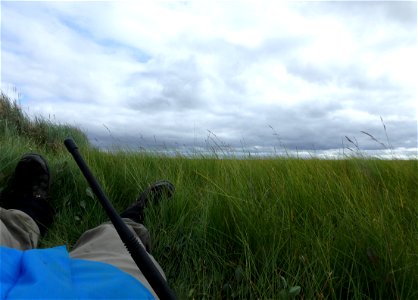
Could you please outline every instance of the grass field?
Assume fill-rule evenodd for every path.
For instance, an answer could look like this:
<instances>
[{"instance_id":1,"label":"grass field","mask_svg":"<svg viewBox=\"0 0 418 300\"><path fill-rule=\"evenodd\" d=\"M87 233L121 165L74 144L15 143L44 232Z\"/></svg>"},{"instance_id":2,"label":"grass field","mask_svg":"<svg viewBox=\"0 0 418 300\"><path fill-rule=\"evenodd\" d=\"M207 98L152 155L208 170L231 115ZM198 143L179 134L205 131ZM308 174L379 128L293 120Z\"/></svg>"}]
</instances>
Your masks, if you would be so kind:
<instances>
[{"instance_id":1,"label":"grass field","mask_svg":"<svg viewBox=\"0 0 418 300\"><path fill-rule=\"evenodd\" d=\"M155 180L168 179L176 185L176 192L173 198L147 210L145 222L153 237L153 254L165 270L170 284L180 299L288 299L295 293L298 299L418 299L418 160L347 159L343 160L303 160L287 158L255 159L232 159L169 157L147 153L102 152L90 146L84 134L76 128L53 124L43 119L30 120L3 95L0 102L0 188L4 187L19 158L26 152L39 152L48 159L52 173L51 200L59 212L54 225L42 242L41 248L65 244L70 248L84 231L106 221L105 215L74 162L61 143L66 136L73 136L80 147L81 152L117 210L121 211L135 199L140 191Z\"/></svg>"}]
</instances>

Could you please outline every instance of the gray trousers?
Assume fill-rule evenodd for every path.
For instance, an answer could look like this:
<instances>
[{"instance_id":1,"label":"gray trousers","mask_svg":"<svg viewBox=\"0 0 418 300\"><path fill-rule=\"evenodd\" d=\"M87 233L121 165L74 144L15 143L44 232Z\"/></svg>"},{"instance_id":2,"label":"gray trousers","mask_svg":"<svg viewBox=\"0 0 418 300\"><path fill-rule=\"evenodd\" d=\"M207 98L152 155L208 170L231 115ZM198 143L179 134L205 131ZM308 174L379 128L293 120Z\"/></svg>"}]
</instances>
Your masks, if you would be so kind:
<instances>
[{"instance_id":1,"label":"gray trousers","mask_svg":"<svg viewBox=\"0 0 418 300\"><path fill-rule=\"evenodd\" d=\"M84 233L77 242L70 253L71 258L83 259L107 263L114 266L138 279L141 283L151 291L156 298L157 298L155 293L146 279L135 263L123 244L112 224L105 223ZM19 210L7 210L0 207L0 245L21 250L33 249L37 247L40 236L40 232L38 227L31 217ZM136 223L129 219L123 219L129 228L133 231L142 245L149 248L150 244L150 236L148 230L141 224ZM165 274L160 266L155 260L153 256L148 254L164 278Z\"/></svg>"}]
</instances>

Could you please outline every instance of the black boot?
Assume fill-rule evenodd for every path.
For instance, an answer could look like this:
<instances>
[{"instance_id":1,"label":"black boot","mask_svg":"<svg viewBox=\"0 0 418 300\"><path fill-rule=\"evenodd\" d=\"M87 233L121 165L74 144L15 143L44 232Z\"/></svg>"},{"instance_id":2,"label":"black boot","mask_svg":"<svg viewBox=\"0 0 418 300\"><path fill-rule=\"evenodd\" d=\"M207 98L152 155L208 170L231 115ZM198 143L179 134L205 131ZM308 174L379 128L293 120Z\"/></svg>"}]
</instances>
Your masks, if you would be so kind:
<instances>
[{"instance_id":1,"label":"black boot","mask_svg":"<svg viewBox=\"0 0 418 300\"><path fill-rule=\"evenodd\" d=\"M43 157L37 154L25 154L20 160L17 165L13 176L6 190L2 192L1 199L1 207L8 209L15 209L20 210L26 213L35 221L39 228L42 236L44 235L52 223L55 212L48 202L49 193L50 173L47 163Z\"/></svg>"},{"instance_id":2,"label":"black boot","mask_svg":"<svg viewBox=\"0 0 418 300\"><path fill-rule=\"evenodd\" d=\"M150 203L156 204L163 198L170 198L174 193L175 189L174 185L170 182L166 180L162 180L154 183L141 193L136 201L120 215L123 218L127 218L131 219L136 222L143 224L144 220L144 210L146 206Z\"/></svg>"}]
</instances>

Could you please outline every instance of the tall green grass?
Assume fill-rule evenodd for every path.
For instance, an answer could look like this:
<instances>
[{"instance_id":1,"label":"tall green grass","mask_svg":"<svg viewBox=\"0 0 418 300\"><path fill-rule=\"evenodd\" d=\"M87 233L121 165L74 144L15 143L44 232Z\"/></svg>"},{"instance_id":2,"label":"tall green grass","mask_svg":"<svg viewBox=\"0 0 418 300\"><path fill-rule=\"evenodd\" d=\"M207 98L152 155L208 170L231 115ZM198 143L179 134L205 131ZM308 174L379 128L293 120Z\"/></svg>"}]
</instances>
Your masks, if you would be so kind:
<instances>
[{"instance_id":1,"label":"tall green grass","mask_svg":"<svg viewBox=\"0 0 418 300\"><path fill-rule=\"evenodd\" d=\"M135 199L140 191L153 181L164 178L172 181L177 186L173 199L147 209L145 222L153 238L153 254L165 270L170 284L181 299L283 299L283 277L290 286L300 286L299 299L418 299L418 197L417 192L418 174L417 161L366 159L326 160L302 160L286 158L255 160L173 157L124 152L106 153L89 146L87 139L79 130L63 125L56 125L42 119L30 120L23 114L18 106L2 96L0 103L0 187L4 186L20 156L27 151L39 152L49 160L52 172L51 201L59 211L55 223L42 242L42 247L66 244L70 248L84 231L107 220L105 214L91 193L84 179L69 155L60 144L67 135L74 135L82 145L81 152L117 210L121 211Z\"/></svg>"}]
</instances>

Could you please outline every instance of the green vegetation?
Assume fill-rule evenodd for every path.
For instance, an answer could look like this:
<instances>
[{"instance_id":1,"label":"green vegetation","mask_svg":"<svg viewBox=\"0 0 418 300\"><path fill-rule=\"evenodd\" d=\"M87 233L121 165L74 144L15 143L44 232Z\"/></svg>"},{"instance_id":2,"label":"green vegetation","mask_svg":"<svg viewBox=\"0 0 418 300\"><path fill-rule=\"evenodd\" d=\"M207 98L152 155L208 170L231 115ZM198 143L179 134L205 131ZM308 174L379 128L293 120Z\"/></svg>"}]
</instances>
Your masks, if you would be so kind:
<instances>
[{"instance_id":1,"label":"green vegetation","mask_svg":"<svg viewBox=\"0 0 418 300\"><path fill-rule=\"evenodd\" d=\"M417 189L418 177L417 160L404 161L369 159L323 160L302 160L286 158L254 160L172 157L126 152L106 153L89 146L87 139L79 130L40 119L30 121L17 106L2 95L0 103L0 187L4 187L19 158L27 151L39 152L49 160L52 172L51 200L59 211L54 225L42 243L42 247L66 244L70 247L84 231L106 220L104 212L89 191L87 184L70 156L61 145L65 136L72 135L80 146L80 150L117 210L121 211L134 200L140 191L153 181L160 179L170 179L177 187L175 197L147 210L146 224L153 237L153 254L164 268L170 284L181 299L286 299L300 287L299 299L418 299L418 201Z\"/></svg>"}]
</instances>

